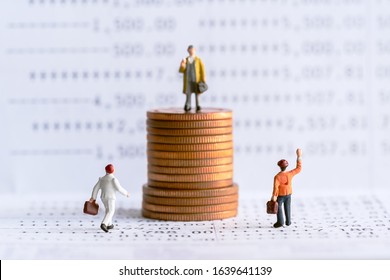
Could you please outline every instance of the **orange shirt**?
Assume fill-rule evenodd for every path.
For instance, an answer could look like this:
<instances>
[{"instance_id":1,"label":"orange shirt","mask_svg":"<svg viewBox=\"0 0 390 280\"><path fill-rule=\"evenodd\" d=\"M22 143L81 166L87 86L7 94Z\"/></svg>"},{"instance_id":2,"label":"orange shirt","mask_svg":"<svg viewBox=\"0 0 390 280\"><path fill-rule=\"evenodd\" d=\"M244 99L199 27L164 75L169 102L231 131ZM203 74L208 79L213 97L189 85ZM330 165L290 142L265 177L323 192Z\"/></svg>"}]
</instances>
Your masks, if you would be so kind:
<instances>
[{"instance_id":1,"label":"orange shirt","mask_svg":"<svg viewBox=\"0 0 390 280\"><path fill-rule=\"evenodd\" d=\"M291 186L293 176L297 175L301 170L301 160L297 160L297 164L296 168L290 171L284 172L280 172L274 177L274 181L273 196L283 196L288 195L292 193L292 184Z\"/></svg>"}]
</instances>

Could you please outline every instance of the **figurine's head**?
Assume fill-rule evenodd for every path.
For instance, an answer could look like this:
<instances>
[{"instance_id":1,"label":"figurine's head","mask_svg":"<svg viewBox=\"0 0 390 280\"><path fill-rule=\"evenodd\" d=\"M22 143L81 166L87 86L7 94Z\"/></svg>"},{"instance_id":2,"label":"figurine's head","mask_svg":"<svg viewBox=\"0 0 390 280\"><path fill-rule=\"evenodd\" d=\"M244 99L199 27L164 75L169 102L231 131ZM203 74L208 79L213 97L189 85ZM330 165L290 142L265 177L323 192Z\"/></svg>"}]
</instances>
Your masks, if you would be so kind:
<instances>
[{"instance_id":1,"label":"figurine's head","mask_svg":"<svg viewBox=\"0 0 390 280\"><path fill-rule=\"evenodd\" d=\"M285 171L288 166L288 161L284 159L280 160L277 164L281 169L281 171Z\"/></svg>"},{"instance_id":2,"label":"figurine's head","mask_svg":"<svg viewBox=\"0 0 390 280\"><path fill-rule=\"evenodd\" d=\"M188 52L190 56L195 56L196 50L194 46L193 45L189 45L187 49Z\"/></svg>"},{"instance_id":3,"label":"figurine's head","mask_svg":"<svg viewBox=\"0 0 390 280\"><path fill-rule=\"evenodd\" d=\"M112 164L108 164L105 168L106 173L110 174L114 173L114 166Z\"/></svg>"}]
</instances>

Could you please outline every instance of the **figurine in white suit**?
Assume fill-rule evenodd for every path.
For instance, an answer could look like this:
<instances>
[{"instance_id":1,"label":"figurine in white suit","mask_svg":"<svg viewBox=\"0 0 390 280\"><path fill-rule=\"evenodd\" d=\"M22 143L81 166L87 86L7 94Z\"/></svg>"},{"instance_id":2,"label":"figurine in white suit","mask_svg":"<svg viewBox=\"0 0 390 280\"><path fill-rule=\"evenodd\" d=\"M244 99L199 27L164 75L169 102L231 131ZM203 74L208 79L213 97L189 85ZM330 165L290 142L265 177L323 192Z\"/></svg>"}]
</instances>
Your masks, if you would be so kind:
<instances>
[{"instance_id":1,"label":"figurine in white suit","mask_svg":"<svg viewBox=\"0 0 390 280\"><path fill-rule=\"evenodd\" d=\"M95 202L100 189L101 191L101 199L105 207L105 215L103 220L101 224L101 229L106 232L115 227L112 223L112 219L114 215L115 211L115 207L116 193L118 191L123 195L129 197L130 195L120 184L118 180L113 175L114 171L114 167L111 163L105 167L106 175L100 178L94 187L91 195L90 202Z\"/></svg>"}]
</instances>

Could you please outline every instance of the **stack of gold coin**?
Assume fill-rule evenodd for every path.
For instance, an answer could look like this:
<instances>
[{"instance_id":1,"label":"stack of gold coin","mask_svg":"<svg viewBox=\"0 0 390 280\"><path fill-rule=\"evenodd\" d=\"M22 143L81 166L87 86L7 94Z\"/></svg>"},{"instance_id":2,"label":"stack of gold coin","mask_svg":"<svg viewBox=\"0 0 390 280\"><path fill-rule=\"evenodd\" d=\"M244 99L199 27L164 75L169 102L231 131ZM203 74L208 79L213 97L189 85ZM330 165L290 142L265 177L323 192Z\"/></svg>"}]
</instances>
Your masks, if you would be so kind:
<instances>
[{"instance_id":1,"label":"stack of gold coin","mask_svg":"<svg viewBox=\"0 0 390 280\"><path fill-rule=\"evenodd\" d=\"M148 183L143 186L143 195L142 212L144 217L163 220L182 221L193 221L222 219L236 216L238 204L238 185L233 183L233 146L232 111L224 109L213 109L209 108L198 112L185 112L181 109L162 109L147 111L147 129Z\"/></svg>"}]
</instances>

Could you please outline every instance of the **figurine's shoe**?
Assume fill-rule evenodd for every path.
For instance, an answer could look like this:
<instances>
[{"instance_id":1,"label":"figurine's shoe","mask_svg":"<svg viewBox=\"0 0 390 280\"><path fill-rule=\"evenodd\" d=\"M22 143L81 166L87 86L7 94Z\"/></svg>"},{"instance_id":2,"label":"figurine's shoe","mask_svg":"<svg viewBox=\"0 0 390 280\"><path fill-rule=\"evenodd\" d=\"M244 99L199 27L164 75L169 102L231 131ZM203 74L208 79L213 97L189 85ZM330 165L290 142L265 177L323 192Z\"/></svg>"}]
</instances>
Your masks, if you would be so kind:
<instances>
[{"instance_id":1,"label":"figurine's shoe","mask_svg":"<svg viewBox=\"0 0 390 280\"><path fill-rule=\"evenodd\" d=\"M106 229L110 230L114 228L114 225L112 224L106 227L108 228Z\"/></svg>"},{"instance_id":2,"label":"figurine's shoe","mask_svg":"<svg viewBox=\"0 0 390 280\"><path fill-rule=\"evenodd\" d=\"M187 112L191 110L191 107L187 105L185 105L184 110Z\"/></svg>"},{"instance_id":3,"label":"figurine's shoe","mask_svg":"<svg viewBox=\"0 0 390 280\"><path fill-rule=\"evenodd\" d=\"M108 232L108 229L106 225L105 224L101 224L100 228L104 231L107 232Z\"/></svg>"},{"instance_id":4,"label":"figurine's shoe","mask_svg":"<svg viewBox=\"0 0 390 280\"><path fill-rule=\"evenodd\" d=\"M278 228L283 226L283 225L279 223L275 223L273 226L274 228Z\"/></svg>"},{"instance_id":5,"label":"figurine's shoe","mask_svg":"<svg viewBox=\"0 0 390 280\"><path fill-rule=\"evenodd\" d=\"M286 222L286 226L290 226L291 224L291 222Z\"/></svg>"},{"instance_id":6,"label":"figurine's shoe","mask_svg":"<svg viewBox=\"0 0 390 280\"><path fill-rule=\"evenodd\" d=\"M196 109L196 111L201 111L201 106L197 106Z\"/></svg>"}]
</instances>

